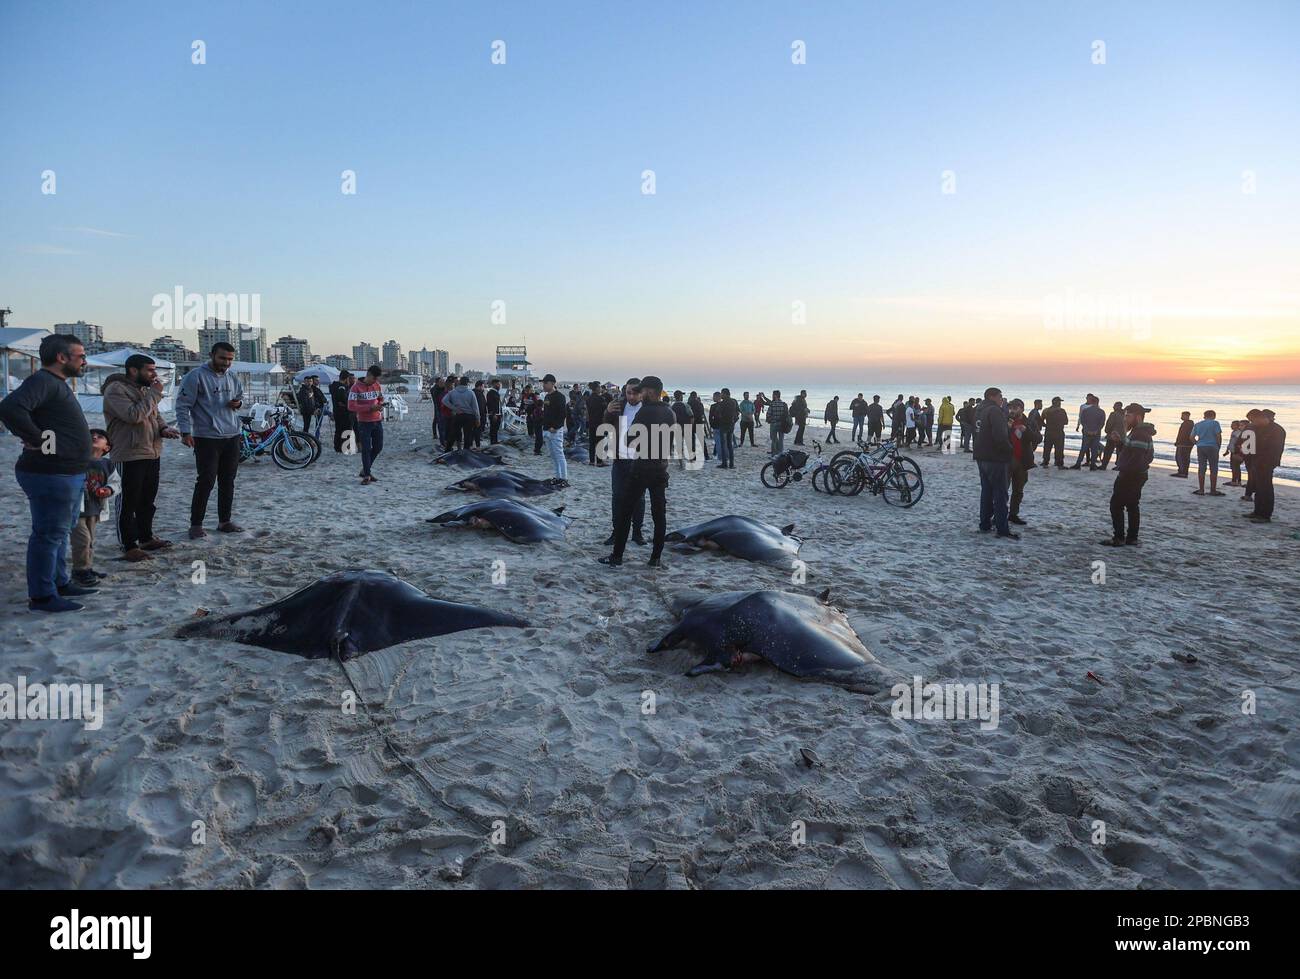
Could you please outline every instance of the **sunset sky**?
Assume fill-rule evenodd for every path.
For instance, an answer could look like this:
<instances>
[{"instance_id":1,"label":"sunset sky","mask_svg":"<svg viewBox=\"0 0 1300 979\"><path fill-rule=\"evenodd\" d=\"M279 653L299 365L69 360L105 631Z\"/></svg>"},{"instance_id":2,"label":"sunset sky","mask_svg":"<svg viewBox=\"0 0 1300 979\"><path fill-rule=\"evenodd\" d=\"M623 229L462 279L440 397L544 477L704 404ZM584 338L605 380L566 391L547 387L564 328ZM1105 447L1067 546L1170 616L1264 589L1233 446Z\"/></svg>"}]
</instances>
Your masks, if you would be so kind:
<instances>
[{"instance_id":1,"label":"sunset sky","mask_svg":"<svg viewBox=\"0 0 1300 979\"><path fill-rule=\"evenodd\" d=\"M151 339L152 296L173 291L258 293L267 336L306 336L317 354L348 353L356 341L445 348L468 367L489 368L494 345L526 341L536 365L574 379L647 371L849 380L863 375L1023 380L1297 382L1300 370L1300 3L1129 3L486 3L0 4L0 33L6 40L0 107L0 301L20 327L83 319L103 324L110 339ZM356 171L356 194L340 193L342 170ZM41 193L45 170L56 172L57 194ZM493 41L505 41L506 64L491 63ZM205 42L206 64L190 62L195 39ZM806 43L806 64L792 64L793 42ZM491 321L493 302L504 302L506 323ZM655 194L643 194L645 170L654 170Z\"/></svg>"}]
</instances>

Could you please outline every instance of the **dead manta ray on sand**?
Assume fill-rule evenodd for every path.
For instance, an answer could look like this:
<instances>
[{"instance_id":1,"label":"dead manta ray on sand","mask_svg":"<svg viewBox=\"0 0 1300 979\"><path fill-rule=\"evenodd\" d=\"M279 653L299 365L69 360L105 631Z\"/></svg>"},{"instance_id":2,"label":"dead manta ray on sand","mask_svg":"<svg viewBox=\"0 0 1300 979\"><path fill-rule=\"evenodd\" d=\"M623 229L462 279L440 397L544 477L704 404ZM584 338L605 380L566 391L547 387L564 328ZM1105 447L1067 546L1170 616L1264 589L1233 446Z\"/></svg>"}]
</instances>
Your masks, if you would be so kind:
<instances>
[{"instance_id":1,"label":"dead manta ray on sand","mask_svg":"<svg viewBox=\"0 0 1300 979\"><path fill-rule=\"evenodd\" d=\"M797 556L803 538L793 535L794 523L780 528L744 516L730 515L713 519L703 523L667 534L665 540L670 543L679 542L698 548L713 548L731 555L758 562L787 564Z\"/></svg>"},{"instance_id":2,"label":"dead manta ray on sand","mask_svg":"<svg viewBox=\"0 0 1300 979\"><path fill-rule=\"evenodd\" d=\"M727 670L752 660L763 659L792 676L839 684L857 692L874 694L891 686L891 677L859 639L841 610L829 604L829 588L817 597L767 590L737 591L705 595L686 593L673 598L672 609L681 621L648 651L654 653L687 644L701 650L706 658L688 671L687 676Z\"/></svg>"}]
</instances>

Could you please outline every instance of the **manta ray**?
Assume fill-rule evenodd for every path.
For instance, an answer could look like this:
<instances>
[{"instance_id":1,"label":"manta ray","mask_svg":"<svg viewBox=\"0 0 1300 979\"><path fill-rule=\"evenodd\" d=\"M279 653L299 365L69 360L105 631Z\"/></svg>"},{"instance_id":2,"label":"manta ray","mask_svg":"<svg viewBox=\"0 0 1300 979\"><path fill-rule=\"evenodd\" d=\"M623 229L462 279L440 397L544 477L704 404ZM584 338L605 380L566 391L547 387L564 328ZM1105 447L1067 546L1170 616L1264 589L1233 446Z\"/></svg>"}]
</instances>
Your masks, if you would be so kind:
<instances>
[{"instance_id":1,"label":"manta ray","mask_svg":"<svg viewBox=\"0 0 1300 979\"><path fill-rule=\"evenodd\" d=\"M504 498L537 496L558 492L553 480L539 480L514 470L488 470L471 476L450 485L446 489L468 492L476 491L487 497L500 499Z\"/></svg>"},{"instance_id":2,"label":"manta ray","mask_svg":"<svg viewBox=\"0 0 1300 979\"><path fill-rule=\"evenodd\" d=\"M793 534L794 523L781 528L742 516L730 515L666 534L666 542L681 542L694 548L713 548L728 554L756 562L789 564L797 555L803 539Z\"/></svg>"},{"instance_id":3,"label":"manta ray","mask_svg":"<svg viewBox=\"0 0 1300 979\"><path fill-rule=\"evenodd\" d=\"M458 449L443 453L432 460L432 464L445 465L463 469L479 469L503 464L502 458L494 452L487 452L470 449Z\"/></svg>"},{"instance_id":4,"label":"manta ray","mask_svg":"<svg viewBox=\"0 0 1300 979\"><path fill-rule=\"evenodd\" d=\"M449 526L469 526L477 528L494 528L513 543L533 543L563 540L567 529L575 518L562 516L563 507L551 510L521 501L504 499L489 499L465 505L431 518L428 522Z\"/></svg>"},{"instance_id":5,"label":"manta ray","mask_svg":"<svg viewBox=\"0 0 1300 979\"><path fill-rule=\"evenodd\" d=\"M687 672L687 677L725 670L762 658L784 672L797 677L835 683L863 693L875 693L889 686L891 678L856 635L843 612L829 603L829 589L816 597L769 590L734 591L713 594L685 593L672 600L673 611L681 621L648 651L654 653L687 644L703 652L706 657Z\"/></svg>"},{"instance_id":6,"label":"manta ray","mask_svg":"<svg viewBox=\"0 0 1300 979\"><path fill-rule=\"evenodd\" d=\"M177 639L224 639L314 659L337 655L340 660L414 639L494 626L528 627L525 620L484 607L436 600L402 579L379 570L354 570L329 574L277 601L252 610L189 622L176 630Z\"/></svg>"}]
</instances>

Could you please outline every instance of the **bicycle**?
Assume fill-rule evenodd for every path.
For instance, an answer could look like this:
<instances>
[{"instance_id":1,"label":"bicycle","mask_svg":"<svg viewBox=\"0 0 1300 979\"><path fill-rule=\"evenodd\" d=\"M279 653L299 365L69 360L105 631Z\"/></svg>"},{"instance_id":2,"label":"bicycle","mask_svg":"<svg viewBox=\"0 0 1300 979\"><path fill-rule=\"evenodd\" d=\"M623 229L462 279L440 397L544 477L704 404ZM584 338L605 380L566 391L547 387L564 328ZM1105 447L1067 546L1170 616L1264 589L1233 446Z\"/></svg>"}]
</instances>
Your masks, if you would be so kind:
<instances>
[{"instance_id":1,"label":"bicycle","mask_svg":"<svg viewBox=\"0 0 1300 979\"><path fill-rule=\"evenodd\" d=\"M275 424L265 432L253 432L251 428L252 416L240 416L241 423L240 462L244 462L264 454L269 453L277 466L286 470L301 470L319 458L321 448L319 443L310 433L293 431L285 422L293 416L293 412L287 408L278 408L268 416Z\"/></svg>"},{"instance_id":2,"label":"bicycle","mask_svg":"<svg viewBox=\"0 0 1300 979\"><path fill-rule=\"evenodd\" d=\"M890 439L873 449L860 440L858 450L843 450L831 460L828 478L837 493L854 497L869 488L873 495L881 495L889 505L905 508L913 506L921 499L924 489L921 471L915 461L898 453L896 441Z\"/></svg>"},{"instance_id":3,"label":"bicycle","mask_svg":"<svg viewBox=\"0 0 1300 979\"><path fill-rule=\"evenodd\" d=\"M811 440L816 452L815 456L794 448L781 452L762 468L759 478L767 488L782 488L788 485L791 481L798 482L810 473L814 491L832 493L835 489L829 484L830 466L823 456L821 443L815 440Z\"/></svg>"}]
</instances>

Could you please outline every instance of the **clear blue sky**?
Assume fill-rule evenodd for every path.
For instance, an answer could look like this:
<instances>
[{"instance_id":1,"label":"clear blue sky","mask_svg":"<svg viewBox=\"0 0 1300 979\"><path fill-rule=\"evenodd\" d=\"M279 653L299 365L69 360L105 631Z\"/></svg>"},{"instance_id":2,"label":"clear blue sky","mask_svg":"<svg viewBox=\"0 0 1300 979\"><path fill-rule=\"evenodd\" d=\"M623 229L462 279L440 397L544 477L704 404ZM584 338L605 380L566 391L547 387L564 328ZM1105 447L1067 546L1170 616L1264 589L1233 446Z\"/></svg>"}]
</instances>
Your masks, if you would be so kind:
<instances>
[{"instance_id":1,"label":"clear blue sky","mask_svg":"<svg viewBox=\"0 0 1300 979\"><path fill-rule=\"evenodd\" d=\"M493 345L526 339L537 363L567 376L702 373L699 364L793 364L827 378L849 378L880 361L916 376L936 356L977 365L991 353L979 337L1001 329L1050 370L1133 346L1122 336L1053 336L1042 329L1042 297L1070 290L1151 298L1158 315L1135 364L1199 357L1189 370L1213 370L1218 348L1249 332L1273 365L1299 363L1296 271L1300 266L1300 3L347 3L0 3L5 151L0 158L0 305L13 306L16 326L83 319L104 324L111 338L150 338L151 297L172 290L260 293L267 335L306 335L316 353L348 352L356 340L445 348L468 366L488 367ZM358 194L340 194L342 170L357 171ZM957 194L940 194L941 171L956 171ZM493 40L507 42L507 65L490 64ZM790 64L793 40L807 42L807 65ZM656 171L657 194L641 194L641 170ZM58 194L39 193L45 169L57 172ZM506 302L507 325L489 323L492 301ZM206 42L206 65L191 65L192 40ZM1242 171L1257 172L1257 193L1241 194ZM1106 65L1090 62L1095 39L1106 42ZM1262 374L1224 361L1223 377ZM794 301L807 305L807 324L791 324Z\"/></svg>"}]
</instances>

